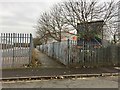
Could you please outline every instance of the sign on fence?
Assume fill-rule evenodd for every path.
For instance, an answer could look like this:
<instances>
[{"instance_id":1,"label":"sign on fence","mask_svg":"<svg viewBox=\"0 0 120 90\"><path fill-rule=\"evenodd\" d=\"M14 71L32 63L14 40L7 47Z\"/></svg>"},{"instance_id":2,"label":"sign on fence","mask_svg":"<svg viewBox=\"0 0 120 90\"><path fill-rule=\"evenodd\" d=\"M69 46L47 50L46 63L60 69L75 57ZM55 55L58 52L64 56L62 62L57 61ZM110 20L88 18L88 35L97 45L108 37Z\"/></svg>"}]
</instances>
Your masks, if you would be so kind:
<instances>
[{"instance_id":1,"label":"sign on fence","mask_svg":"<svg viewBox=\"0 0 120 90\"><path fill-rule=\"evenodd\" d=\"M25 64L29 64L31 60L32 44L33 46L32 41L32 35L30 34L12 33L1 33L0 38L0 44L1 50L0 50L2 54L2 68L15 67L20 67L24 65Z\"/></svg>"}]
</instances>

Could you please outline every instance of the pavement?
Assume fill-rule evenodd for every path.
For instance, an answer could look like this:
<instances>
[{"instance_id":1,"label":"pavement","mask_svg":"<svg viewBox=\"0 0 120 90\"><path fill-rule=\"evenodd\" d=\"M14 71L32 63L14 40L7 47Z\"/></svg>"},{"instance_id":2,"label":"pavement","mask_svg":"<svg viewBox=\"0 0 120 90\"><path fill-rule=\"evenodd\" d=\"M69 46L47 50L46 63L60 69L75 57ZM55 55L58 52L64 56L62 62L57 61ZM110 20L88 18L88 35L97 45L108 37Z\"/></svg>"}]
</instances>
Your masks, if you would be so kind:
<instances>
[{"instance_id":1,"label":"pavement","mask_svg":"<svg viewBox=\"0 0 120 90\"><path fill-rule=\"evenodd\" d=\"M37 50L36 50L38 54L38 57L41 63L41 66L40 67L32 68L20 68L6 69L2 69L2 78L8 78L19 77L17 78L21 77L25 77L38 76L51 76L64 75L68 75L83 74L87 74L85 75L92 74L96 74L111 73L118 73L120 70L118 66L117 68L111 67L107 67L91 68L70 68L66 67L62 64L55 60L54 60L45 54Z\"/></svg>"},{"instance_id":2,"label":"pavement","mask_svg":"<svg viewBox=\"0 0 120 90\"><path fill-rule=\"evenodd\" d=\"M69 88L70 89L66 89L64 90L119 90L117 89L118 87L118 77L114 77L114 76L112 77L103 77L93 78L95 77L89 78L80 78L74 79L76 78L68 79L61 79L57 80L59 79L43 80L35 80L31 81L33 80L23 81L9 81L9 82L7 81L2 83L2 87L5 88L11 88L13 89L11 90L15 90L12 88L18 88L16 89L18 90L19 88L30 88L28 89L32 88L32 90L36 90L37 89L36 88L53 88L49 90L59 90L59 89L61 90L63 89L65 88ZM41 89L38 89L37 90L40 90L42 90ZM46 89L42 89L43 90L47 90ZM72 88L77 88L75 89ZM22 90L23 90L23 89L19 89ZM53 89L54 88L56 89ZM62 88L62 89L61 89L60 89L61 88ZM81 89L82 88L84 89ZM109 89L106 89L107 88ZM27 89L24 89L25 90Z\"/></svg>"},{"instance_id":3,"label":"pavement","mask_svg":"<svg viewBox=\"0 0 120 90\"><path fill-rule=\"evenodd\" d=\"M96 74L111 73L118 73L120 70L115 69L111 67L112 68L108 67L110 68L29 68L23 69L25 68L21 69L6 69L2 70L2 78L13 77L22 77L37 76L49 76L62 75L66 75L81 74L94 74L92 75Z\"/></svg>"}]
</instances>

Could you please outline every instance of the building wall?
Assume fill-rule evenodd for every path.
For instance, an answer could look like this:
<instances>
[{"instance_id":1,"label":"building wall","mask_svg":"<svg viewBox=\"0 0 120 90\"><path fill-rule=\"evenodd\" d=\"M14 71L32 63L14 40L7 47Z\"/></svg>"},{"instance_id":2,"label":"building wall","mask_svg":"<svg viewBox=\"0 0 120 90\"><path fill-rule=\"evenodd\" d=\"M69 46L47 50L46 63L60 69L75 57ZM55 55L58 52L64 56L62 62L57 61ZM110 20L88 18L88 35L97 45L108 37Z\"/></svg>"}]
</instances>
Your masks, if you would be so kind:
<instances>
[{"instance_id":1,"label":"building wall","mask_svg":"<svg viewBox=\"0 0 120 90\"><path fill-rule=\"evenodd\" d=\"M76 34L68 32L62 32L61 35L61 41L65 41L69 39L70 40L72 40L77 41L77 37ZM49 38L50 39L46 42L48 43L57 42L59 41L57 41L53 38Z\"/></svg>"},{"instance_id":2,"label":"building wall","mask_svg":"<svg viewBox=\"0 0 120 90\"><path fill-rule=\"evenodd\" d=\"M102 20L98 21L94 21L83 23L78 23L77 26L77 30L78 28L77 33L78 34L82 32L85 32L86 30L90 31L94 31L98 34L96 35L99 35L99 38L103 39L102 36L103 38L102 34L103 36L103 27L104 21Z\"/></svg>"}]
</instances>

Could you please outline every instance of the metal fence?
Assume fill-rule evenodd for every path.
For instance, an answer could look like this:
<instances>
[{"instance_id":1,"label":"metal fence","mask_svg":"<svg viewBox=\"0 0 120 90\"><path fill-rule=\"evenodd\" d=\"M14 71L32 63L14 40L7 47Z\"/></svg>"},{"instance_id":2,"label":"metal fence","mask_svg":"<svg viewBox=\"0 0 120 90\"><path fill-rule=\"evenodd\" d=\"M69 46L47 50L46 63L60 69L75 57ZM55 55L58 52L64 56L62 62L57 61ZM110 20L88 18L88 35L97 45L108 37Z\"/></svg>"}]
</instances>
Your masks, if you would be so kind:
<instances>
[{"instance_id":1,"label":"metal fence","mask_svg":"<svg viewBox=\"0 0 120 90\"><path fill-rule=\"evenodd\" d=\"M1 49L0 50L2 54L1 59L2 57L1 61L2 59L2 68L17 67L21 67L25 64L29 64L31 61L33 43L32 42L32 34L28 34L14 33L1 33L0 38L0 45Z\"/></svg>"},{"instance_id":2,"label":"metal fence","mask_svg":"<svg viewBox=\"0 0 120 90\"><path fill-rule=\"evenodd\" d=\"M97 44L90 42L92 43L87 43L83 42L81 45L77 46L77 41L70 40L66 40L68 41L56 42L48 44L44 44L44 45L37 46L37 50L38 49L45 53L49 56L56 59L65 65L69 65L73 66L71 65L86 66L101 66L106 65L104 66L111 65L118 65L119 62L120 64L120 53L119 55L120 50L120 46L111 45L111 46L104 47Z\"/></svg>"}]
</instances>

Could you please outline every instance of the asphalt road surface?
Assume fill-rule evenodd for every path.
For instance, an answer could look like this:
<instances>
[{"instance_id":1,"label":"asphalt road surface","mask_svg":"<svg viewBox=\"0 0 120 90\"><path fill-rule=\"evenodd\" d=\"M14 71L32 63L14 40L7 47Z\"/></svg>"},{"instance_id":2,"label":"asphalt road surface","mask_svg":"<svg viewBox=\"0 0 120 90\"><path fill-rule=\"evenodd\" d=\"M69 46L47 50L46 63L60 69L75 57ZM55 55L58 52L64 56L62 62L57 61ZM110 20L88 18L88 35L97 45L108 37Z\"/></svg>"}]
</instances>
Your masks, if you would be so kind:
<instances>
[{"instance_id":1,"label":"asphalt road surface","mask_svg":"<svg viewBox=\"0 0 120 90\"><path fill-rule=\"evenodd\" d=\"M66 79L54 80L56 79L52 80L42 80L26 81L17 81L19 82L15 81L7 82L7 81L2 83L2 87L5 88L118 88L118 77L116 76L113 76L109 77L100 77L96 78L92 77L93 78L81 78L73 79L75 78L71 79Z\"/></svg>"}]
</instances>

